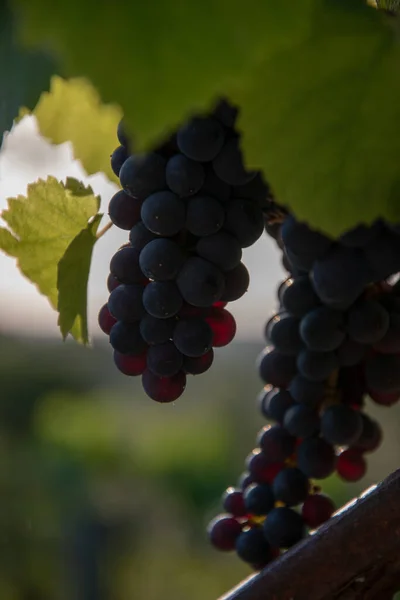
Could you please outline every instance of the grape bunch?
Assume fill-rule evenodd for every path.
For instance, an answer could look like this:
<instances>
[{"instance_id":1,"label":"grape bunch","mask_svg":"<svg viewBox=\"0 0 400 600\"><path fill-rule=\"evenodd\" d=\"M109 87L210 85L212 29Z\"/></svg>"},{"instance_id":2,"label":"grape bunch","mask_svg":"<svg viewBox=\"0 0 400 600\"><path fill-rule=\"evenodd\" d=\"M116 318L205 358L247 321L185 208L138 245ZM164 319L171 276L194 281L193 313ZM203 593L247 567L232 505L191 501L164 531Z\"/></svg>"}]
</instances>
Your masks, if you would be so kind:
<instances>
[{"instance_id":1,"label":"grape bunch","mask_svg":"<svg viewBox=\"0 0 400 600\"><path fill-rule=\"evenodd\" d=\"M158 402L171 402L184 392L187 374L198 375L209 369L213 361L213 348L228 345L235 335L237 324L225 305L240 298L248 290L249 274L242 260L242 249L252 245L264 231L264 208L269 206L268 187L259 172L246 170L242 160L239 135L235 127L237 109L222 100L211 114L194 117L182 125L176 133L153 151L143 155L134 153L122 120L117 133L120 144L111 157L112 168L119 177L122 189L115 194L109 204L110 219L118 227L129 232L129 240L111 259L108 283L109 299L99 312L99 326L109 337L117 367L124 375L141 376L145 393Z\"/></svg>"},{"instance_id":2,"label":"grape bunch","mask_svg":"<svg viewBox=\"0 0 400 600\"><path fill-rule=\"evenodd\" d=\"M364 411L367 398L380 405L391 406L400 400L400 282L396 282L400 266L400 228L378 220L369 227L361 225L345 233L335 241L295 219L284 207L275 207L274 213L266 214L265 229L283 251L283 262L290 275L278 288L279 309L266 324L265 333L267 344L258 361L259 374L265 385L259 397L260 412L270 422L259 433L256 447L247 458L245 471L236 486L226 491L222 501L224 512L210 523L209 532L211 543L220 550L236 550L238 556L258 570L305 536L309 530L317 527L329 519L335 510L332 500L322 493L319 482L335 472L344 481L354 482L362 478L367 470L366 455L379 447L382 440L381 427Z\"/></svg>"}]
</instances>

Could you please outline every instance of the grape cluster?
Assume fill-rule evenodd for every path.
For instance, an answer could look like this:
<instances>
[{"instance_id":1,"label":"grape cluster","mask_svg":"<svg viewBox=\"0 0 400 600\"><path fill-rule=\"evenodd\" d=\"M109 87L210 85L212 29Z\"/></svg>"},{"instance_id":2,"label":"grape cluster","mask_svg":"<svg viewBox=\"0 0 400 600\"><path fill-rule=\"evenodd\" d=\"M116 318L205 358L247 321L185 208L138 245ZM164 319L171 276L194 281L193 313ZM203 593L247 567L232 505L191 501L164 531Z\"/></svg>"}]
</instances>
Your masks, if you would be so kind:
<instances>
[{"instance_id":1,"label":"grape cluster","mask_svg":"<svg viewBox=\"0 0 400 600\"><path fill-rule=\"evenodd\" d=\"M377 404L389 406L400 400L400 283L395 281L400 268L400 229L378 220L369 227L361 225L347 232L335 241L298 221L283 208L277 206L266 218L266 230L283 250L283 261L290 275L278 288L279 309L265 326L266 347L258 361L259 373L265 385L259 397L260 412L270 423L259 432L256 447L246 460L246 469L235 488L228 488L223 497L223 513L210 524L209 533L212 544L220 550L235 550L240 558L258 570L306 535L308 531L328 520L335 510L332 500L322 493L316 483L336 472L341 479L351 482L360 480L367 470L366 454L375 451L383 441L380 425L363 411L367 397Z\"/></svg>"},{"instance_id":2,"label":"grape cluster","mask_svg":"<svg viewBox=\"0 0 400 600\"><path fill-rule=\"evenodd\" d=\"M185 389L187 375L204 373L213 363L213 347L225 346L233 339L236 329L235 319L225 308L226 304L240 298L247 290L250 276L242 260L242 249L251 245L261 236L264 226L263 210L268 204L268 187L260 173L247 171L242 161L239 135L235 128L237 109L222 100L211 114L192 118L164 143L147 154L135 154L121 121L117 132L120 145L111 156L111 167L119 177L122 189L115 194L109 204L110 219L119 228L130 231L129 240L111 259L108 286L110 293L108 301L99 314L99 326L109 336L117 368L126 375L141 375L144 389L151 398L160 402L170 402L179 397Z\"/></svg>"}]
</instances>

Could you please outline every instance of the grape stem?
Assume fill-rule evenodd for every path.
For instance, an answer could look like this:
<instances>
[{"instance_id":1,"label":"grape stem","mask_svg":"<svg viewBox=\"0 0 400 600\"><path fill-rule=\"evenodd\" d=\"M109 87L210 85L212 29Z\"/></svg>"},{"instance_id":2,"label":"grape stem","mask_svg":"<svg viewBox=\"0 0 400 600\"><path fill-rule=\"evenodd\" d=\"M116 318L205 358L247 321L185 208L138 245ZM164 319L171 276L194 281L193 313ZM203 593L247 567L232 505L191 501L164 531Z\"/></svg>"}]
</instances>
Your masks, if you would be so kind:
<instances>
[{"instance_id":1,"label":"grape stem","mask_svg":"<svg viewBox=\"0 0 400 600\"><path fill-rule=\"evenodd\" d=\"M110 220L104 227L97 232L96 239L98 239L102 237L113 225L113 224Z\"/></svg>"}]
</instances>

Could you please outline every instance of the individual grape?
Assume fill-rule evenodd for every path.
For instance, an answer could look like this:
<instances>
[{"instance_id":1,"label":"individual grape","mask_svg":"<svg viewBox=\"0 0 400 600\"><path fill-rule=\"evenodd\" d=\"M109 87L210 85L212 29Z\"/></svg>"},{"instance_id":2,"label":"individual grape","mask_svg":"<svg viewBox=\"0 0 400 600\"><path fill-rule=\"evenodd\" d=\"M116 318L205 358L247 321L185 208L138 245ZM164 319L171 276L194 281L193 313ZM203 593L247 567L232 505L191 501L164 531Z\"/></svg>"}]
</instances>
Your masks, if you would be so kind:
<instances>
[{"instance_id":1,"label":"individual grape","mask_svg":"<svg viewBox=\"0 0 400 600\"><path fill-rule=\"evenodd\" d=\"M262 516L267 514L274 506L275 500L272 488L268 483L264 483L260 484L251 484L244 492L244 502L247 513L256 516Z\"/></svg>"},{"instance_id":2,"label":"individual grape","mask_svg":"<svg viewBox=\"0 0 400 600\"><path fill-rule=\"evenodd\" d=\"M230 198L231 194L231 187L217 176L211 165L209 166L204 165L205 173L205 178L200 193L208 195L213 197L217 199L222 202L226 202Z\"/></svg>"},{"instance_id":3,"label":"individual grape","mask_svg":"<svg viewBox=\"0 0 400 600\"><path fill-rule=\"evenodd\" d=\"M222 273L216 266L205 260L199 257L192 257L187 259L180 271L177 278L177 285L185 301L194 306L201 307L205 307L212 306L213 303L221 299L224 288L224 278Z\"/></svg>"},{"instance_id":4,"label":"individual grape","mask_svg":"<svg viewBox=\"0 0 400 600\"><path fill-rule=\"evenodd\" d=\"M267 341L269 341L273 344L277 351L290 356L295 356L299 353L303 346L303 342L300 336L299 329L299 325L300 321L296 318L287 313L282 313L275 316L269 329L269 332L266 332L266 336L268 335Z\"/></svg>"},{"instance_id":5,"label":"individual grape","mask_svg":"<svg viewBox=\"0 0 400 600\"><path fill-rule=\"evenodd\" d=\"M366 346L355 341L351 339L347 338L342 343L336 351L337 360L340 367L347 366L353 366L358 364L364 359L366 352Z\"/></svg>"},{"instance_id":6,"label":"individual grape","mask_svg":"<svg viewBox=\"0 0 400 600\"><path fill-rule=\"evenodd\" d=\"M387 331L383 337L376 343L374 345L374 349L380 353L387 354L396 354L400 352L400 314L397 312L391 312L389 316L389 326Z\"/></svg>"},{"instance_id":7,"label":"individual grape","mask_svg":"<svg viewBox=\"0 0 400 600\"><path fill-rule=\"evenodd\" d=\"M253 477L250 473L244 472L243 472L239 478L237 485L243 491L250 485L255 482L254 478Z\"/></svg>"},{"instance_id":8,"label":"individual grape","mask_svg":"<svg viewBox=\"0 0 400 600\"><path fill-rule=\"evenodd\" d=\"M225 231L220 231L213 235L209 235L205 237L201 237L196 244L196 251L199 256L214 264L223 271L230 271L239 265L242 257L242 250L239 243L235 237Z\"/></svg>"},{"instance_id":9,"label":"individual grape","mask_svg":"<svg viewBox=\"0 0 400 600\"><path fill-rule=\"evenodd\" d=\"M153 281L148 284L145 289L143 295L143 303L146 310L150 315L159 319L166 319L175 316L182 307L183 301L179 291L175 283L171 281Z\"/></svg>"},{"instance_id":10,"label":"individual grape","mask_svg":"<svg viewBox=\"0 0 400 600\"><path fill-rule=\"evenodd\" d=\"M177 141L179 149L184 155L190 159L201 162L208 162L213 160L221 150L224 143L225 135L224 130L219 121L211 117L194 117L179 129L177 135Z\"/></svg>"},{"instance_id":11,"label":"individual grape","mask_svg":"<svg viewBox=\"0 0 400 600\"><path fill-rule=\"evenodd\" d=\"M380 445L382 441L382 431L380 426L378 422L372 419L367 415L363 413L360 413L362 421L362 430L360 435L356 441L352 446L353 450L358 450L364 453L367 452L372 452L376 450Z\"/></svg>"},{"instance_id":12,"label":"individual grape","mask_svg":"<svg viewBox=\"0 0 400 600\"><path fill-rule=\"evenodd\" d=\"M147 344L152 345L161 344L171 339L172 339L174 329L177 321L174 318L164 319L157 318L149 314L145 314L140 323L140 331L143 338Z\"/></svg>"},{"instance_id":13,"label":"individual grape","mask_svg":"<svg viewBox=\"0 0 400 600\"><path fill-rule=\"evenodd\" d=\"M123 190L119 190L111 199L109 203L108 211L110 219L114 225L123 230L129 230L137 224L140 220L141 202L129 195Z\"/></svg>"},{"instance_id":14,"label":"individual grape","mask_svg":"<svg viewBox=\"0 0 400 600\"><path fill-rule=\"evenodd\" d=\"M353 340L362 344L374 344L380 341L384 336L388 330L389 326L389 314L379 302L371 299L365 299L360 303L356 304L349 312L347 318L347 331L349 335Z\"/></svg>"},{"instance_id":15,"label":"individual grape","mask_svg":"<svg viewBox=\"0 0 400 600\"><path fill-rule=\"evenodd\" d=\"M208 529L208 534L212 545L219 550L228 551L234 550L237 539L241 533L242 529L242 525L235 518L228 515L220 515L210 522Z\"/></svg>"},{"instance_id":16,"label":"individual grape","mask_svg":"<svg viewBox=\"0 0 400 600\"><path fill-rule=\"evenodd\" d=\"M183 363L183 357L172 341L168 341L161 344L149 346L147 356L147 367L152 373L159 377L171 377L181 370Z\"/></svg>"},{"instance_id":17,"label":"individual grape","mask_svg":"<svg viewBox=\"0 0 400 600\"><path fill-rule=\"evenodd\" d=\"M224 99L223 99L218 102L216 107L213 112L213 116L221 122L225 127L229 128L233 128L238 114L238 108L234 106Z\"/></svg>"},{"instance_id":18,"label":"individual grape","mask_svg":"<svg viewBox=\"0 0 400 600\"><path fill-rule=\"evenodd\" d=\"M263 525L264 535L272 547L287 548L292 546L302 539L305 535L306 531L305 525L301 515L296 512L292 509L287 507L280 507L272 509Z\"/></svg>"},{"instance_id":19,"label":"individual grape","mask_svg":"<svg viewBox=\"0 0 400 600\"><path fill-rule=\"evenodd\" d=\"M304 521L312 530L327 522L334 512L335 512L336 508L332 500L328 496L321 494L312 494L307 497L304 502L301 513Z\"/></svg>"},{"instance_id":20,"label":"individual grape","mask_svg":"<svg viewBox=\"0 0 400 600\"><path fill-rule=\"evenodd\" d=\"M98 323L100 328L105 334L109 335L112 327L117 322L115 318L111 314L108 308L107 304L104 304L100 310L98 314Z\"/></svg>"},{"instance_id":21,"label":"individual grape","mask_svg":"<svg viewBox=\"0 0 400 600\"><path fill-rule=\"evenodd\" d=\"M220 202L210 196L198 194L189 198L187 205L186 226L189 232L198 237L209 236L218 232L224 224L225 212Z\"/></svg>"},{"instance_id":22,"label":"individual grape","mask_svg":"<svg viewBox=\"0 0 400 600\"><path fill-rule=\"evenodd\" d=\"M289 387L289 391L293 399L297 402L308 406L312 408L317 408L324 398L326 389L326 382L317 382L311 381L299 374L297 374L290 383Z\"/></svg>"},{"instance_id":23,"label":"individual grape","mask_svg":"<svg viewBox=\"0 0 400 600\"><path fill-rule=\"evenodd\" d=\"M159 191L147 197L143 203L141 209L141 218L146 227L155 234L168 237L177 234L185 225L186 213L185 204L182 199L175 194L169 191Z\"/></svg>"},{"instance_id":24,"label":"individual grape","mask_svg":"<svg viewBox=\"0 0 400 600\"><path fill-rule=\"evenodd\" d=\"M260 447L270 462L282 462L291 456L295 449L296 439L292 436L282 427L278 425L265 427L259 432L258 443Z\"/></svg>"},{"instance_id":25,"label":"individual grape","mask_svg":"<svg viewBox=\"0 0 400 600\"><path fill-rule=\"evenodd\" d=\"M267 389L262 391L259 397L259 402L261 413L268 419L276 422L282 424L287 410L294 405L293 399L288 391L283 389L277 389L273 388L272 390Z\"/></svg>"},{"instance_id":26,"label":"individual grape","mask_svg":"<svg viewBox=\"0 0 400 600\"><path fill-rule=\"evenodd\" d=\"M224 493L222 499L222 505L224 510L228 513L235 517L243 517L247 515L242 490L233 487L229 487Z\"/></svg>"},{"instance_id":27,"label":"individual grape","mask_svg":"<svg viewBox=\"0 0 400 600\"><path fill-rule=\"evenodd\" d=\"M138 355L124 354L114 351L114 362L119 371L128 376L137 376L142 375L146 368L147 364L147 356L146 351Z\"/></svg>"},{"instance_id":28,"label":"individual grape","mask_svg":"<svg viewBox=\"0 0 400 600\"><path fill-rule=\"evenodd\" d=\"M123 118L119 122L117 129L117 136L118 140L123 147L124 145L127 149L130 145L130 141L126 131L126 128L125 123Z\"/></svg>"},{"instance_id":29,"label":"individual grape","mask_svg":"<svg viewBox=\"0 0 400 600\"><path fill-rule=\"evenodd\" d=\"M309 271L316 260L324 256L332 244L332 240L319 232L310 228L304 223L297 221L292 215L287 216L282 225L281 234L283 242L291 260L295 259L295 266Z\"/></svg>"},{"instance_id":30,"label":"individual grape","mask_svg":"<svg viewBox=\"0 0 400 600\"><path fill-rule=\"evenodd\" d=\"M365 256L368 265L373 274L373 281L380 281L385 279L391 275L400 271L400 236L389 229L383 228L382 232L371 240L371 242L364 247Z\"/></svg>"},{"instance_id":31,"label":"individual grape","mask_svg":"<svg viewBox=\"0 0 400 600\"><path fill-rule=\"evenodd\" d=\"M373 390L377 392L396 392L400 391L400 355L384 354L375 354L365 361L365 374L368 390Z\"/></svg>"},{"instance_id":32,"label":"individual grape","mask_svg":"<svg viewBox=\"0 0 400 600\"><path fill-rule=\"evenodd\" d=\"M343 313L325 306L320 306L307 313L302 319L300 323L300 333L301 337L310 350L317 352L328 352L337 349L345 339Z\"/></svg>"},{"instance_id":33,"label":"individual grape","mask_svg":"<svg viewBox=\"0 0 400 600\"><path fill-rule=\"evenodd\" d=\"M166 162L161 156L155 153L151 153L146 155L133 155L129 156L122 166L119 175L122 188L129 194L138 200L142 201L155 192L165 189L166 185L166 178L165 174Z\"/></svg>"},{"instance_id":34,"label":"individual grape","mask_svg":"<svg viewBox=\"0 0 400 600\"><path fill-rule=\"evenodd\" d=\"M363 247L373 240L382 230L382 223L379 221L375 221L372 225L368 226L363 224L359 224L359 225L347 231L340 236L340 242L346 246L351 247Z\"/></svg>"},{"instance_id":35,"label":"individual grape","mask_svg":"<svg viewBox=\"0 0 400 600\"><path fill-rule=\"evenodd\" d=\"M334 473L336 462L336 457L334 449L331 444L320 438L316 437L314 438L307 438L300 443L297 448L297 464L300 469L308 478L323 479Z\"/></svg>"},{"instance_id":36,"label":"individual grape","mask_svg":"<svg viewBox=\"0 0 400 600\"><path fill-rule=\"evenodd\" d=\"M120 170L125 161L129 156L127 149L123 145L119 145L113 152L111 156L111 167L115 175L119 177Z\"/></svg>"},{"instance_id":37,"label":"individual grape","mask_svg":"<svg viewBox=\"0 0 400 600\"><path fill-rule=\"evenodd\" d=\"M400 399L400 391L392 392L378 392L374 390L367 390L370 397L376 404L384 406L391 406L397 403Z\"/></svg>"},{"instance_id":38,"label":"individual grape","mask_svg":"<svg viewBox=\"0 0 400 600\"><path fill-rule=\"evenodd\" d=\"M107 281L107 288L110 293L117 287L122 284L112 275L114 274L110 273L108 276Z\"/></svg>"},{"instance_id":39,"label":"individual grape","mask_svg":"<svg viewBox=\"0 0 400 600\"><path fill-rule=\"evenodd\" d=\"M297 358L297 366L300 374L308 380L316 382L324 382L338 366L338 360L336 354L333 352L317 352L306 349L303 349L299 354Z\"/></svg>"},{"instance_id":40,"label":"individual grape","mask_svg":"<svg viewBox=\"0 0 400 600\"><path fill-rule=\"evenodd\" d=\"M143 286L136 284L128 285L122 284L112 291L109 297L108 306L111 314L119 321L123 321L128 323L140 320L145 313L145 310L143 304Z\"/></svg>"},{"instance_id":41,"label":"individual grape","mask_svg":"<svg viewBox=\"0 0 400 600\"><path fill-rule=\"evenodd\" d=\"M110 272L119 282L126 284L137 284L146 282L146 278L140 267L139 260L139 251L129 246L122 248L115 253L110 262Z\"/></svg>"},{"instance_id":42,"label":"individual grape","mask_svg":"<svg viewBox=\"0 0 400 600\"><path fill-rule=\"evenodd\" d=\"M192 357L184 356L183 369L186 373L193 375L198 375L203 373L207 371L211 366L213 362L214 358L214 353L212 348L207 352L199 357Z\"/></svg>"},{"instance_id":43,"label":"individual grape","mask_svg":"<svg viewBox=\"0 0 400 600\"><path fill-rule=\"evenodd\" d=\"M110 332L110 343L114 350L122 354L141 355L147 348L147 344L143 339L140 332L139 324L138 322L132 323L126 323L119 320L112 328Z\"/></svg>"},{"instance_id":44,"label":"individual grape","mask_svg":"<svg viewBox=\"0 0 400 600\"><path fill-rule=\"evenodd\" d=\"M242 185L232 187L232 195L234 198L249 199L257 201L262 208L267 206L270 190L268 185L265 181L261 172L258 172L255 177L248 182Z\"/></svg>"},{"instance_id":45,"label":"individual grape","mask_svg":"<svg viewBox=\"0 0 400 600\"><path fill-rule=\"evenodd\" d=\"M154 400L161 403L166 403L174 401L181 396L186 386L186 375L181 371L171 377L159 377L155 375L147 368L142 375L142 385L147 395Z\"/></svg>"},{"instance_id":46,"label":"individual grape","mask_svg":"<svg viewBox=\"0 0 400 600\"><path fill-rule=\"evenodd\" d=\"M224 274L225 286L221 298L221 300L228 302L232 302L242 297L247 290L248 290L250 277L247 269L241 261L238 266Z\"/></svg>"},{"instance_id":47,"label":"individual grape","mask_svg":"<svg viewBox=\"0 0 400 600\"><path fill-rule=\"evenodd\" d=\"M184 263L184 256L180 247L176 242L168 239L155 239L147 244L140 253L139 260L140 267L143 272L149 279L153 279L157 281L165 281L175 279Z\"/></svg>"},{"instance_id":48,"label":"individual grape","mask_svg":"<svg viewBox=\"0 0 400 600\"><path fill-rule=\"evenodd\" d=\"M353 449L347 449L340 454L337 461L336 470L338 475L344 480L350 482L359 481L365 475L367 467L366 461L362 454L358 451Z\"/></svg>"},{"instance_id":49,"label":"individual grape","mask_svg":"<svg viewBox=\"0 0 400 600\"><path fill-rule=\"evenodd\" d=\"M191 319L181 319L176 326L173 335L173 340L176 346L183 355L195 358L203 355L211 349L213 334L209 325L203 320L199 318L193 318Z\"/></svg>"},{"instance_id":50,"label":"individual grape","mask_svg":"<svg viewBox=\"0 0 400 600\"><path fill-rule=\"evenodd\" d=\"M349 248L337 244L332 247L325 256L315 262L313 268L312 276L314 288L319 297L324 303L345 309L349 308L362 293L366 284L369 282L371 277L369 267L362 250Z\"/></svg>"},{"instance_id":51,"label":"individual grape","mask_svg":"<svg viewBox=\"0 0 400 600\"><path fill-rule=\"evenodd\" d=\"M131 247L140 252L148 243L157 238L157 235L152 232L140 221L131 229L129 236Z\"/></svg>"},{"instance_id":52,"label":"individual grape","mask_svg":"<svg viewBox=\"0 0 400 600\"><path fill-rule=\"evenodd\" d=\"M266 348L260 356L258 362L259 373L261 378L264 382L276 387L286 388L297 372L296 363L296 357L284 355L271 348Z\"/></svg>"},{"instance_id":53,"label":"individual grape","mask_svg":"<svg viewBox=\"0 0 400 600\"><path fill-rule=\"evenodd\" d=\"M264 222L262 210L258 203L247 199L232 199L228 204L225 221L225 229L236 237L242 248L249 247L257 241L263 233L264 227Z\"/></svg>"},{"instance_id":54,"label":"individual grape","mask_svg":"<svg viewBox=\"0 0 400 600\"><path fill-rule=\"evenodd\" d=\"M284 468L284 464L282 461L278 462L271 462L267 455L259 449L255 449L250 453L246 459L246 468L251 477L251 483L272 483L277 474Z\"/></svg>"},{"instance_id":55,"label":"individual grape","mask_svg":"<svg viewBox=\"0 0 400 600\"><path fill-rule=\"evenodd\" d=\"M169 159L166 168L166 178L167 184L171 191L178 195L180 197L186 197L196 194L202 186L205 178L204 168L201 164L192 160L181 154L177 154Z\"/></svg>"},{"instance_id":56,"label":"individual grape","mask_svg":"<svg viewBox=\"0 0 400 600\"><path fill-rule=\"evenodd\" d=\"M362 420L359 412L346 405L339 404L328 407L324 412L321 419L321 431L322 435L326 441L333 445L344 446L352 445L359 437L362 431Z\"/></svg>"},{"instance_id":57,"label":"individual grape","mask_svg":"<svg viewBox=\"0 0 400 600\"><path fill-rule=\"evenodd\" d=\"M224 309L212 308L208 314L204 318L205 322L210 326L213 335L212 344L213 347L222 347L227 345L234 339L236 332L236 321L230 312Z\"/></svg>"},{"instance_id":58,"label":"individual grape","mask_svg":"<svg viewBox=\"0 0 400 600\"><path fill-rule=\"evenodd\" d=\"M312 286L308 276L304 275L293 279L289 279L289 283L285 288L282 294L281 301L284 308L294 316L301 318L311 311L319 306L320 302Z\"/></svg>"},{"instance_id":59,"label":"individual grape","mask_svg":"<svg viewBox=\"0 0 400 600\"><path fill-rule=\"evenodd\" d=\"M244 561L251 564L266 564L272 559L273 555L271 547L264 535L263 530L259 527L252 527L254 528L247 529L241 532L236 541L236 551L238 556Z\"/></svg>"},{"instance_id":60,"label":"individual grape","mask_svg":"<svg viewBox=\"0 0 400 600\"><path fill-rule=\"evenodd\" d=\"M314 409L304 404L299 404L293 406L286 411L283 422L284 428L292 435L299 438L307 438L319 432L320 424L320 420L318 412Z\"/></svg>"},{"instance_id":61,"label":"individual grape","mask_svg":"<svg viewBox=\"0 0 400 600\"><path fill-rule=\"evenodd\" d=\"M275 478L272 487L273 492L275 499L282 502L287 506L295 506L303 502L306 498L309 492L310 484L308 478L297 467L289 467L280 471Z\"/></svg>"},{"instance_id":62,"label":"individual grape","mask_svg":"<svg viewBox=\"0 0 400 600\"><path fill-rule=\"evenodd\" d=\"M257 173L253 171L247 171L244 165L238 137L232 137L226 141L222 149L213 161L213 168L218 177L230 185L243 185L252 179Z\"/></svg>"}]
</instances>

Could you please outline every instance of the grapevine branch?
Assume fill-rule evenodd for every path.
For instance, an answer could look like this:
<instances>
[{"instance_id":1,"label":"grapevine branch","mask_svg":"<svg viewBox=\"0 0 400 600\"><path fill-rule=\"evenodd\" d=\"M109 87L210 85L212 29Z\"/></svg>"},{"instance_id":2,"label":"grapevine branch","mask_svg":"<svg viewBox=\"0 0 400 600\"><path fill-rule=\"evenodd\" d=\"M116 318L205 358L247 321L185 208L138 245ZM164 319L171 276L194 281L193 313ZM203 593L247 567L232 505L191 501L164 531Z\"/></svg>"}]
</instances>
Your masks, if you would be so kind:
<instances>
[{"instance_id":1,"label":"grapevine branch","mask_svg":"<svg viewBox=\"0 0 400 600\"><path fill-rule=\"evenodd\" d=\"M96 238L98 239L102 237L113 225L113 224L110 220L102 229L97 232Z\"/></svg>"},{"instance_id":2,"label":"grapevine branch","mask_svg":"<svg viewBox=\"0 0 400 600\"><path fill-rule=\"evenodd\" d=\"M393 594L400 589L400 470L397 470L374 489L346 507L317 531L273 562L260 573L251 577L219 600L392 600Z\"/></svg>"}]
</instances>

